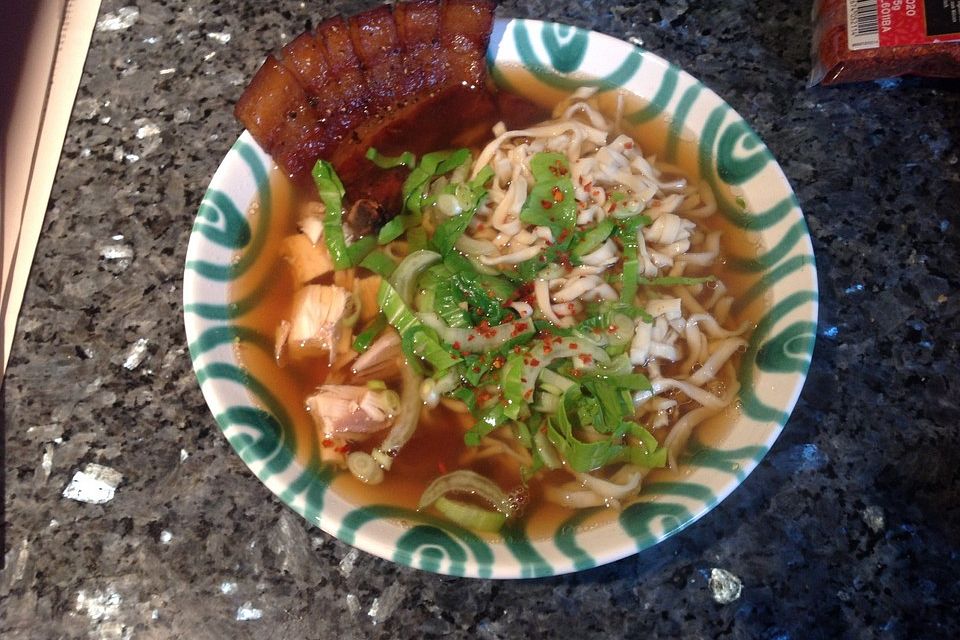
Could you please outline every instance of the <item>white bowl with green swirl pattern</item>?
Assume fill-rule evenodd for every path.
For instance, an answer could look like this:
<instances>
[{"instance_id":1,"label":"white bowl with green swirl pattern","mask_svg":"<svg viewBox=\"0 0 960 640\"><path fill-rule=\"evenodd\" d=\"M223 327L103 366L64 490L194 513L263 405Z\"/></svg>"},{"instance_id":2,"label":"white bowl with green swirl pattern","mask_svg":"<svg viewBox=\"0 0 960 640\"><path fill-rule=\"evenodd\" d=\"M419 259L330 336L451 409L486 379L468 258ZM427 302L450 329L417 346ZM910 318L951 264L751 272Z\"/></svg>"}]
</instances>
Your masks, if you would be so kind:
<instances>
[{"instance_id":1,"label":"white bowl with green swirl pattern","mask_svg":"<svg viewBox=\"0 0 960 640\"><path fill-rule=\"evenodd\" d=\"M702 83L659 57L611 37L563 25L530 20L497 21L488 56L495 80L504 85L523 83L514 90L541 97L586 85L626 90L638 97L624 111L642 146L651 143L667 161L687 166L714 190L723 222L759 247L741 255L732 249L726 263L743 278L738 307L756 309L757 324L739 369L741 387L737 419L698 428L678 469L656 473L637 500L613 515L588 508L544 531L533 533L520 524L495 537L480 536L421 512L386 504L359 503L336 489L335 472L318 461L317 445L298 436L269 382L242 369L234 343L245 340L271 353L272 336L254 336L244 320L256 309L256 300L230 301L229 285L259 261L271 217L271 158L244 132L219 167L204 198L190 239L184 281L184 317L192 361L203 393L225 436L249 468L281 501L326 532L365 551L405 565L457 576L505 578L536 577L580 570L621 559L652 546L696 521L740 485L778 438L798 398L813 352L817 318L817 282L811 243L799 204L776 161L745 121ZM259 202L256 216L248 213Z\"/></svg>"}]
</instances>

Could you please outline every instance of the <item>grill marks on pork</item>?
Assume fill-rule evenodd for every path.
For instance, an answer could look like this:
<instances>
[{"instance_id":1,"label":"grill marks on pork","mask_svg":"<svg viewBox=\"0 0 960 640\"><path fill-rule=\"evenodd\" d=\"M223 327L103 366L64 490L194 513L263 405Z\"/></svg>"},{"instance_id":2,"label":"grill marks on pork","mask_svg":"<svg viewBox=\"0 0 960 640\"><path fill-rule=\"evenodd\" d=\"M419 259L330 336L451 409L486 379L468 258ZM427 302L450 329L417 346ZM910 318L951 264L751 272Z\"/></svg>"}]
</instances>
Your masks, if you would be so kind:
<instances>
[{"instance_id":1,"label":"grill marks on pork","mask_svg":"<svg viewBox=\"0 0 960 640\"><path fill-rule=\"evenodd\" d=\"M347 19L333 17L287 44L277 56L269 55L235 106L235 115L287 173L294 176L306 175L319 157L331 161L352 197L375 199L388 211L398 204L400 179L389 179L389 188L376 184L383 173L363 157L368 147L374 146L388 155L410 149L419 154L458 142L473 143L491 127L497 111L485 64L485 55L493 20L493 4L487 0L416 0L391 7L383 6Z\"/></svg>"}]
</instances>

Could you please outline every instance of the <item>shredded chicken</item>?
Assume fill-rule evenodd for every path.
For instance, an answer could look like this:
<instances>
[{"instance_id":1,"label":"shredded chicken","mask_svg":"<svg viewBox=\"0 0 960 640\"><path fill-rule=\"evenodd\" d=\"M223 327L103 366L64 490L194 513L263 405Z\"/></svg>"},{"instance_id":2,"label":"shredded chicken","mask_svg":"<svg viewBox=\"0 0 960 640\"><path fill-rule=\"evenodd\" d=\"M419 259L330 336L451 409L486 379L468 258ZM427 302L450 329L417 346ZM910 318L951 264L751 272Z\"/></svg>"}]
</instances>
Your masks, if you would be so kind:
<instances>
[{"instance_id":1,"label":"shredded chicken","mask_svg":"<svg viewBox=\"0 0 960 640\"><path fill-rule=\"evenodd\" d=\"M344 318L353 312L352 295L340 286L309 285L300 289L294 297L291 324L288 341L292 345L315 348L329 352L330 362L334 361L340 339L340 334Z\"/></svg>"},{"instance_id":2,"label":"shredded chicken","mask_svg":"<svg viewBox=\"0 0 960 640\"><path fill-rule=\"evenodd\" d=\"M325 436L348 434L368 434L378 432L390 426L393 417L399 406L399 400L395 392L387 390L373 390L365 386L343 385L323 385L313 394L306 399L306 406L314 420Z\"/></svg>"}]
</instances>

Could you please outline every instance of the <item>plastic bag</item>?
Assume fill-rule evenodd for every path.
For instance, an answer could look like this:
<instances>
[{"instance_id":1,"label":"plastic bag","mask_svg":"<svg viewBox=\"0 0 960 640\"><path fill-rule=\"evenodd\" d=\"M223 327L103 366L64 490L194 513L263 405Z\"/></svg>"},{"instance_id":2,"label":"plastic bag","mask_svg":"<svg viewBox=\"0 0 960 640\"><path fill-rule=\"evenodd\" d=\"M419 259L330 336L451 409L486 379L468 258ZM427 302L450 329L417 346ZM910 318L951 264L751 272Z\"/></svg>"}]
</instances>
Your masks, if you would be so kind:
<instances>
[{"instance_id":1,"label":"plastic bag","mask_svg":"<svg viewBox=\"0 0 960 640\"><path fill-rule=\"evenodd\" d=\"M872 80L909 74L936 77L960 77L960 0L815 0L812 16L814 27L812 48L813 66L808 86Z\"/></svg>"}]
</instances>

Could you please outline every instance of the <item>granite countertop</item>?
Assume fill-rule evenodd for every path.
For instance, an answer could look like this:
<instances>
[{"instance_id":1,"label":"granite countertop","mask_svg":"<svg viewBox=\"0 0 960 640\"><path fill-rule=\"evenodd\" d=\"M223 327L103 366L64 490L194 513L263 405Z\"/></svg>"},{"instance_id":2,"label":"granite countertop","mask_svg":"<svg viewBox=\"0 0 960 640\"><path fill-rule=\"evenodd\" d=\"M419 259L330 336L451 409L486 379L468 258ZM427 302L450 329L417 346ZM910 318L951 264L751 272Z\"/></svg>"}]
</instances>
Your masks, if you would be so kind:
<instances>
[{"instance_id":1,"label":"granite countertop","mask_svg":"<svg viewBox=\"0 0 960 640\"><path fill-rule=\"evenodd\" d=\"M106 0L92 42L28 287L4 387L6 563L0 578L0 633L6 638L198 638L609 637L762 638L767 639L960 637L960 413L958 409L960 142L960 83L912 79L808 90L809 2L789 0L706 2L504 2L498 15L553 19L631 39L694 73L742 114L766 141L797 191L813 237L822 288L820 334L807 385L787 427L770 454L738 490L698 523L637 556L576 575L514 582L446 578L396 565L357 551L307 524L270 494L231 450L202 399L187 353L181 313L181 281L188 234L205 186L240 131L230 108L265 53L336 11L352 13L369 2L141 2L136 9ZM122 477L112 499L96 505L71 499L70 480L93 462ZM726 597L713 575L740 582L739 597Z\"/></svg>"}]
</instances>

